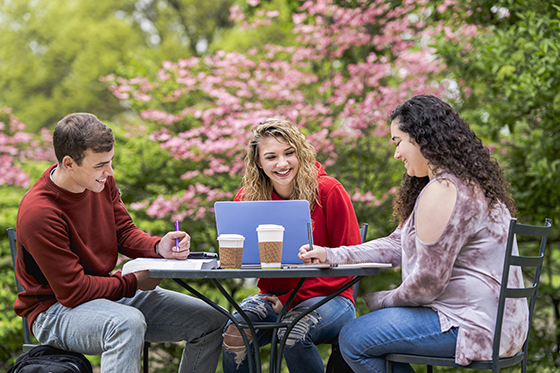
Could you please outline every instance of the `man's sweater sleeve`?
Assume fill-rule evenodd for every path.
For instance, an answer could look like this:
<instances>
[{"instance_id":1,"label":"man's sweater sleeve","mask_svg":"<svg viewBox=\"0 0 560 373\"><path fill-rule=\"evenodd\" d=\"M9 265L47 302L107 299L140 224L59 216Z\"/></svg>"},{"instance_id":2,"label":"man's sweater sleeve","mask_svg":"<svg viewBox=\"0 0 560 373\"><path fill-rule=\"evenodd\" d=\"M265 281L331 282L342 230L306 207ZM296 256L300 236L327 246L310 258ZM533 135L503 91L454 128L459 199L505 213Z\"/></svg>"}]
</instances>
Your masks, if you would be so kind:
<instances>
[{"instance_id":1,"label":"man's sweater sleeve","mask_svg":"<svg viewBox=\"0 0 560 373\"><path fill-rule=\"evenodd\" d=\"M120 272L108 276L91 275L86 273L77 254L70 248L71 244L64 223L55 216L43 214L41 224L49 229L42 230L39 225L35 225L35 234L26 237L21 240L24 252L23 258L26 268L30 273L32 265L38 266L33 276L44 276L45 282L43 286L50 286L50 291L46 288L39 287L35 289L26 288L26 294L33 291L37 297L44 291L47 295L51 290L59 302L66 307L74 307L94 299L103 298L114 300L133 296L136 291L137 283L135 275L121 276ZM25 278L21 278L23 284L35 284L35 281L28 282ZM31 231L22 227L22 230ZM22 276L31 276L26 273Z\"/></svg>"}]
</instances>

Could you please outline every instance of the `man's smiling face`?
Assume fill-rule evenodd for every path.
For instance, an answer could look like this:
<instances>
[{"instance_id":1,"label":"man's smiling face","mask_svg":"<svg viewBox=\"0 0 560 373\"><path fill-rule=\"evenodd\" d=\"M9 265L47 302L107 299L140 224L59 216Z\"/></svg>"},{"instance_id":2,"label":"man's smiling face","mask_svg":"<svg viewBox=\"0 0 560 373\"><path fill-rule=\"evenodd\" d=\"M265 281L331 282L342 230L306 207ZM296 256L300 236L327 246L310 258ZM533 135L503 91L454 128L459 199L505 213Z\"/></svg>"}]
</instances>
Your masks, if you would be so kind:
<instances>
[{"instance_id":1,"label":"man's smiling face","mask_svg":"<svg viewBox=\"0 0 560 373\"><path fill-rule=\"evenodd\" d=\"M99 153L95 153L88 149L84 153L84 157L80 166L73 162L71 179L64 188L75 193L80 193L86 190L98 193L103 190L108 177L114 174L112 167L112 160L114 156L114 149L108 152Z\"/></svg>"}]
</instances>

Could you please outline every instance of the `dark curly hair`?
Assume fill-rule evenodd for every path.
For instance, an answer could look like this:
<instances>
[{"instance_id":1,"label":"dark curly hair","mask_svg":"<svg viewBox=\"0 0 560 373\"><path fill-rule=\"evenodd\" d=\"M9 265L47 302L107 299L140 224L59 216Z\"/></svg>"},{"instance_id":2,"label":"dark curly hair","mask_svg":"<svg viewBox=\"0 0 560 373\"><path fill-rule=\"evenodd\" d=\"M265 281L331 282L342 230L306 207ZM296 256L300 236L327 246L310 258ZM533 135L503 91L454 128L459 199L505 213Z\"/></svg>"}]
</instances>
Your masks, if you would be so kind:
<instances>
[{"instance_id":1,"label":"dark curly hair","mask_svg":"<svg viewBox=\"0 0 560 373\"><path fill-rule=\"evenodd\" d=\"M402 132L406 133L419 145L421 154L427 159L435 174L444 171L451 173L471 187L478 186L489 200L489 209L497 206L498 201L503 202L513 217L517 212L510 191L510 186L506 179L500 166L469 126L450 105L431 95L418 95L408 100L394 109L390 117L391 122L395 123ZM412 213L417 197L429 181L428 177L411 177L405 173L397 196L392 215L402 224Z\"/></svg>"}]
</instances>

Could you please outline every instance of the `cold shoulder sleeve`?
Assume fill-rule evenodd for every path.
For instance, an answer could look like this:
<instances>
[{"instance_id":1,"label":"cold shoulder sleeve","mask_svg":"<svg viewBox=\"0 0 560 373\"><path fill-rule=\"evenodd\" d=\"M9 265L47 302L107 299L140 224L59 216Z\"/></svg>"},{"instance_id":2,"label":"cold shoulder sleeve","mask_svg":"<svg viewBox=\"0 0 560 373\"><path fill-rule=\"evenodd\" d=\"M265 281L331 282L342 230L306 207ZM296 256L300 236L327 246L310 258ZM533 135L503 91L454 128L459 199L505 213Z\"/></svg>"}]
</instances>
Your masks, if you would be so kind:
<instances>
[{"instance_id":1,"label":"cold shoulder sleeve","mask_svg":"<svg viewBox=\"0 0 560 373\"><path fill-rule=\"evenodd\" d=\"M403 256L402 260L403 280L402 284L396 289L369 294L366 300L371 310L390 307L400 307L428 305L444 293L450 281L454 265L462 248L473 234L478 227L479 216L482 200L472 199L463 193L458 195L455 207L449 221L442 234L435 242L429 244L421 241L416 234L415 225L415 208L409 219L405 224L402 237Z\"/></svg>"}]
</instances>

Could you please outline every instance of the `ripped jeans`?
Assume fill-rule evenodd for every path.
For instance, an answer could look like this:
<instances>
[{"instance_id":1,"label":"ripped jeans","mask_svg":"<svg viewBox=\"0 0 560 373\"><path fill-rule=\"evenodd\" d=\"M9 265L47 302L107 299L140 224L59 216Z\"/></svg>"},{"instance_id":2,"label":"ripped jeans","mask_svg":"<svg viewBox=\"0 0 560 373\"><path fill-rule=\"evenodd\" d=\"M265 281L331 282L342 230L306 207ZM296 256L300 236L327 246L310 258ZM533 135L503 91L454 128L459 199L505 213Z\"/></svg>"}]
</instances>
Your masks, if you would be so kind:
<instances>
[{"instance_id":1,"label":"ripped jeans","mask_svg":"<svg viewBox=\"0 0 560 373\"><path fill-rule=\"evenodd\" d=\"M323 362L316 345L335 341L343 326L355 318L355 307L351 300L338 296L301 319L289 334L284 350L284 356L290 373L324 373L324 367ZM246 298L240 305L252 322L259 321L276 322L277 316L269 302L258 297L270 294L256 294ZM224 343L223 350L223 373L249 372L246 348L228 346ZM325 298L321 296L305 300L287 312L282 321L289 322L295 318L303 311ZM268 329L262 330L256 329L258 347L271 343L273 330ZM240 323L244 319L235 311L233 315ZM282 338L286 332L283 328L278 331L278 337ZM223 331L225 331L232 322L230 320Z\"/></svg>"}]
</instances>

